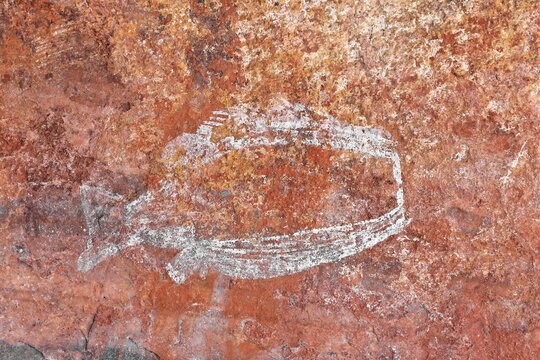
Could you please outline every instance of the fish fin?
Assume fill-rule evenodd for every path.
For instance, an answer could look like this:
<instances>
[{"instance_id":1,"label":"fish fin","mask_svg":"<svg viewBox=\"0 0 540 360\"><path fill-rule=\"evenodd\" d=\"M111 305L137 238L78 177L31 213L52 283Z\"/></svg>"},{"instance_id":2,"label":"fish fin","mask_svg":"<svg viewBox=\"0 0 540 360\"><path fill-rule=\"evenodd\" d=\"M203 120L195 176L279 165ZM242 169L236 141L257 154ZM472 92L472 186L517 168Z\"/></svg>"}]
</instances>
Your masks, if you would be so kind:
<instances>
[{"instance_id":1,"label":"fish fin","mask_svg":"<svg viewBox=\"0 0 540 360\"><path fill-rule=\"evenodd\" d=\"M194 274L195 272L200 271L203 277L206 273L206 267L203 256L198 249L194 247L190 247L183 250L175 256L171 262L166 265L166 269L168 274L177 284L181 284L187 280L187 278Z\"/></svg>"}]
</instances>

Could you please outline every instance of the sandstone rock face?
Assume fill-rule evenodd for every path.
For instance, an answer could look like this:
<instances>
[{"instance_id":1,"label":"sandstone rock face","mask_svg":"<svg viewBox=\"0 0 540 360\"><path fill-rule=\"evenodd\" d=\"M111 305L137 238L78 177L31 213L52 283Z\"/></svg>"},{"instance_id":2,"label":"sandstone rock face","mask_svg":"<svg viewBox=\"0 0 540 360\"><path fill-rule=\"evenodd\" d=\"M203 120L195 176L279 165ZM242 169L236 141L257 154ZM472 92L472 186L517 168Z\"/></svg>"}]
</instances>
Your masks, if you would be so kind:
<instances>
[{"instance_id":1,"label":"sandstone rock face","mask_svg":"<svg viewBox=\"0 0 540 360\"><path fill-rule=\"evenodd\" d=\"M537 175L540 170L540 8L537 1L383 1L76 0L2 0L0 8L0 359L540 359L540 181Z\"/></svg>"}]
</instances>

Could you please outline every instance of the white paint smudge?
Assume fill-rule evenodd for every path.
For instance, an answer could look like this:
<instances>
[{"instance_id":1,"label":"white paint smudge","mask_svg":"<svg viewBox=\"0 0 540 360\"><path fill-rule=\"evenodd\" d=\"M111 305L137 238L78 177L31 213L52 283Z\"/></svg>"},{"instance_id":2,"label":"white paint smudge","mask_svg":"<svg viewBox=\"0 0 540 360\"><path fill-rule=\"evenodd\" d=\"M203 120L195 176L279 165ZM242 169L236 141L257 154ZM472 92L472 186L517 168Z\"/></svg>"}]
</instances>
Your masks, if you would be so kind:
<instances>
[{"instance_id":1,"label":"white paint smudge","mask_svg":"<svg viewBox=\"0 0 540 360\"><path fill-rule=\"evenodd\" d=\"M501 178L500 180L502 184L503 185L507 185L510 180L510 176L511 176L514 169L518 165L519 161L523 154L526 145L528 141L528 138L523 144L515 157L509 165L506 175Z\"/></svg>"},{"instance_id":2,"label":"white paint smudge","mask_svg":"<svg viewBox=\"0 0 540 360\"><path fill-rule=\"evenodd\" d=\"M273 236L251 235L247 237L224 240L198 238L195 228L186 226L154 227L150 218L143 216L134 223L133 216L141 212L146 203L154 199L154 194L146 193L124 207L124 219L129 232L123 241L113 243L101 240L97 242L96 217L104 216L102 207L98 205L91 206L90 198L101 197L101 201L114 202L121 200L119 195L108 193L103 189L86 186L81 187L84 209L89 231L87 247L78 260L78 270L88 271L107 258L130 246L145 244L181 250L165 268L174 281L180 284L197 271L203 276L210 267L232 277L247 279L270 278L299 272L321 264L334 262L372 247L392 235L400 233L406 225L400 160L393 141L384 132L375 129L342 123L330 116L298 104L291 104L283 101L264 113L257 109L232 108L227 111L216 111L211 120L200 126L196 134L186 133L171 141L164 149L163 159L174 158L179 147L184 150L184 156L169 165L171 170L176 166L202 166L218 159L231 151L258 147L287 145L293 142L327 149L357 153L392 161L394 179L397 185L397 207L377 218L341 225L304 230L285 235ZM228 137L218 140L212 140L213 130L227 121L232 121L246 130L247 135L239 138ZM162 182L161 193L173 198L177 196L175 179L171 176ZM159 220L160 214L148 214ZM166 223L165 214L160 217ZM310 115L317 116L316 121Z\"/></svg>"}]
</instances>

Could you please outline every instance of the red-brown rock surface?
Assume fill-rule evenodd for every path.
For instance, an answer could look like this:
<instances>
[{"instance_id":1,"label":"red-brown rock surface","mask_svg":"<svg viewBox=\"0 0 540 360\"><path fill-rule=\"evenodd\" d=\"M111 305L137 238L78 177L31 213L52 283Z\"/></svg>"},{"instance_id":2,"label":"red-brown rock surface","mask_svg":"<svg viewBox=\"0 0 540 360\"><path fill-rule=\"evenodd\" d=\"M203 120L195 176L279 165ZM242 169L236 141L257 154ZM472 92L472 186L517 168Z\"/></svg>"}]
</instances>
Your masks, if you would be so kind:
<instances>
[{"instance_id":1,"label":"red-brown rock surface","mask_svg":"<svg viewBox=\"0 0 540 360\"><path fill-rule=\"evenodd\" d=\"M537 1L429 1L425 0L375 1L81 0L1 0L0 9L0 359L540 359L540 141L540 7ZM141 241L108 256L87 272L76 266L95 223L97 236L119 246L135 231L123 220L129 204L150 193L159 195L135 216L156 226L188 223L219 239L258 234L270 236L378 217L396 205L391 166L377 158L364 158L352 165L351 154L308 147L293 141L285 146L239 150L193 171L169 166L162 150L178 136L195 133L217 111L234 107L267 112L279 98L333 116L342 123L380 129L394 141L401 163L407 225L401 232L358 254L289 275L262 279L246 279L223 274L217 266L209 266L207 274L196 272L180 284L172 280L165 267L180 250ZM165 178L189 189L176 198L160 191ZM219 137L234 136L234 125L227 124ZM88 202L84 189L99 189ZM146 219L160 210L161 218Z\"/></svg>"}]
</instances>

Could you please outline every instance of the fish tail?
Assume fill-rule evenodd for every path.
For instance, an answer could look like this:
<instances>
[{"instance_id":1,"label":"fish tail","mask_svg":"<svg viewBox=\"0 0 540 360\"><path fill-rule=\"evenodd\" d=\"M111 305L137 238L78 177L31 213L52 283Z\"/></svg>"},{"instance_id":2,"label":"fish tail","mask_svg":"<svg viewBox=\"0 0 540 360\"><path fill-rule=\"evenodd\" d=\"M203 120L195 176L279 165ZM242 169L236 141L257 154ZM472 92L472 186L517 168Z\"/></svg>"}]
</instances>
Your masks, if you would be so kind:
<instances>
[{"instance_id":1,"label":"fish tail","mask_svg":"<svg viewBox=\"0 0 540 360\"><path fill-rule=\"evenodd\" d=\"M92 245L88 247L82 252L77 261L77 267L78 271L85 272L90 270L109 257L114 255L119 252L121 247L114 244L110 244L103 246L96 245L92 244Z\"/></svg>"},{"instance_id":2,"label":"fish tail","mask_svg":"<svg viewBox=\"0 0 540 360\"><path fill-rule=\"evenodd\" d=\"M122 246L120 241L124 235L124 210L125 202L122 196L108 191L103 187L98 187L83 185L80 188L80 195L82 210L86 224L87 241L86 248L81 254L77 261L77 267L79 271L88 271L100 263L107 258L118 253Z\"/></svg>"}]
</instances>

